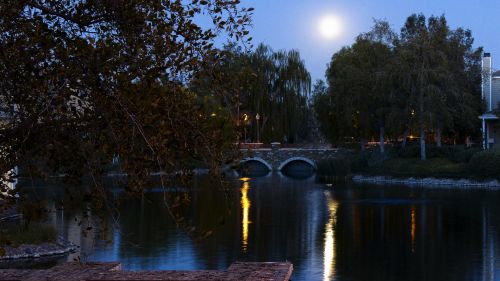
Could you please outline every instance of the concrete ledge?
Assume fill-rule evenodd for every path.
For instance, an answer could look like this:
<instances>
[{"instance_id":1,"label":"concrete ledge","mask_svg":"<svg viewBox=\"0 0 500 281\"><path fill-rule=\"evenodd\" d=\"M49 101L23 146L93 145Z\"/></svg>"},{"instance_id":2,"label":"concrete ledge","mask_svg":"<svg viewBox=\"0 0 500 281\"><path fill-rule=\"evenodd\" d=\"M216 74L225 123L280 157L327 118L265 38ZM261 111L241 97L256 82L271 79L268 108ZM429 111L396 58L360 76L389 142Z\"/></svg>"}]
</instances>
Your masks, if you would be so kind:
<instances>
[{"instance_id":1,"label":"concrete ledge","mask_svg":"<svg viewBox=\"0 0 500 281\"><path fill-rule=\"evenodd\" d=\"M120 263L90 263L84 264L72 263L68 263L57 266L50 269L40 270L32 270L0 269L0 280L18 280L22 281L41 280L89 281L96 280L113 280L117 281L122 280L148 280L191 281L200 280L215 281L213 280L227 281L231 280L238 281L251 281L255 280L268 281L288 281L292 273L293 267L291 263L257 263L235 262L225 271L212 270L190 271L122 271Z\"/></svg>"},{"instance_id":2,"label":"concrete ledge","mask_svg":"<svg viewBox=\"0 0 500 281\"><path fill-rule=\"evenodd\" d=\"M289 280L293 271L293 265L290 263L262 263L240 262L235 262L229 267L228 272L228 280Z\"/></svg>"}]
</instances>

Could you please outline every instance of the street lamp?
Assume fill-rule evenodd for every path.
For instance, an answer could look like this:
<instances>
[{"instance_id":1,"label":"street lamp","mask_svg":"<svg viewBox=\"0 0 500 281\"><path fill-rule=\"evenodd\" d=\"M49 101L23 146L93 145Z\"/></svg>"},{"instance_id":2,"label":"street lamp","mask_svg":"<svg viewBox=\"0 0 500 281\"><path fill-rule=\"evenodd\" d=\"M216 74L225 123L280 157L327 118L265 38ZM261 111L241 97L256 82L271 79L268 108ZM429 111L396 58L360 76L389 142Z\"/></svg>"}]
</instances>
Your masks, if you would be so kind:
<instances>
[{"instance_id":1,"label":"street lamp","mask_svg":"<svg viewBox=\"0 0 500 281\"><path fill-rule=\"evenodd\" d=\"M243 113L243 119L244 123L243 121L244 131L244 143L247 143L247 130L246 126L248 125L249 116L245 113L244 115Z\"/></svg>"},{"instance_id":2,"label":"street lamp","mask_svg":"<svg viewBox=\"0 0 500 281\"><path fill-rule=\"evenodd\" d=\"M260 116L257 112L256 116L257 126L257 143L260 143L260 137L259 122Z\"/></svg>"}]
</instances>

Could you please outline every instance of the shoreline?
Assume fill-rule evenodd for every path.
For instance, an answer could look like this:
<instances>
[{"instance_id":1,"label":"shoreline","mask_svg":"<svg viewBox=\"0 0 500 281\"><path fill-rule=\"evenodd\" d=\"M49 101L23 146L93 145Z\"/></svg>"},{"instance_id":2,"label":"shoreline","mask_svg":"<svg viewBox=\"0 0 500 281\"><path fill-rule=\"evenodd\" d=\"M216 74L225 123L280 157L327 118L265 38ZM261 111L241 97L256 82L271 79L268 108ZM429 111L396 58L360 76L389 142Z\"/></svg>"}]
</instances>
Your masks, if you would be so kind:
<instances>
[{"instance_id":1,"label":"shoreline","mask_svg":"<svg viewBox=\"0 0 500 281\"><path fill-rule=\"evenodd\" d=\"M352 181L355 183L368 183L382 185L405 185L411 187L424 187L443 188L466 189L488 190L495 191L500 191L500 182L497 180L493 180L479 181L465 178L463 179L435 178L430 177L426 178L417 178L413 177L407 178L397 178L390 176L367 176L358 174L352 177Z\"/></svg>"},{"instance_id":2,"label":"shoreline","mask_svg":"<svg viewBox=\"0 0 500 281\"><path fill-rule=\"evenodd\" d=\"M59 236L55 242L43 243L38 245L32 244L22 244L17 247L5 246L0 246L5 250L5 254L2 256L0 256L0 263L15 261L34 260L41 258L54 257L66 255L77 251L78 246L66 240Z\"/></svg>"}]
</instances>

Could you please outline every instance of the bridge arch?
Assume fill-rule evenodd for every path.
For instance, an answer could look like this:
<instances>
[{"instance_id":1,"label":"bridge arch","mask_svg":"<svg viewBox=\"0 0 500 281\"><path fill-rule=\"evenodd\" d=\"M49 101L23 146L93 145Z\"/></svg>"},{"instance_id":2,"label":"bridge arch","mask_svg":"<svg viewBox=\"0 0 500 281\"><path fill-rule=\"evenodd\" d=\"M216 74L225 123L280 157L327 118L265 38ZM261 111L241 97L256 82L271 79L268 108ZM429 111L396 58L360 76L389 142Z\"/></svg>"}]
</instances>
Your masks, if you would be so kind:
<instances>
[{"instance_id":1,"label":"bridge arch","mask_svg":"<svg viewBox=\"0 0 500 281\"><path fill-rule=\"evenodd\" d=\"M270 164L265 160L259 157L247 157L249 158L245 158L239 162L241 163L239 164L243 164L247 162L254 161L258 162L262 164L267 167L269 171L272 171L273 169L272 165Z\"/></svg>"},{"instance_id":2,"label":"bridge arch","mask_svg":"<svg viewBox=\"0 0 500 281\"><path fill-rule=\"evenodd\" d=\"M288 164L295 161L300 161L305 162L312 166L315 171L317 169L315 162L307 158L303 157L293 157L284 161L279 165L278 170L279 171L280 171Z\"/></svg>"}]
</instances>

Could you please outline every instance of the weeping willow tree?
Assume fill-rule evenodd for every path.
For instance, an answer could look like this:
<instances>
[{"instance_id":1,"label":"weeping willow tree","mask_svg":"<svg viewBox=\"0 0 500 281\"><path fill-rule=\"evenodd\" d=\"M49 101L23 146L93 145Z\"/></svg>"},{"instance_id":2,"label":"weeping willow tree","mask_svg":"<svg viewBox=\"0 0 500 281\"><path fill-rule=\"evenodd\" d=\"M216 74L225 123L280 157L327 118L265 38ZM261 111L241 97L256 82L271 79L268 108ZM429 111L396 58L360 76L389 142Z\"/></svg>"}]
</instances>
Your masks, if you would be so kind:
<instances>
[{"instance_id":1,"label":"weeping willow tree","mask_svg":"<svg viewBox=\"0 0 500 281\"><path fill-rule=\"evenodd\" d=\"M227 45L223 52L223 58L219 60L217 64L207 64L207 69L191 83L191 87L200 95L208 95L213 96L217 93L225 93L225 105L230 106L240 130L241 140L269 142L275 141L289 143L296 143L306 139L308 132L309 108L307 103L311 90L311 78L298 51L294 50L288 51L283 50L274 51L268 46L261 44L254 51L246 52L234 45ZM213 73L219 73L215 77Z\"/></svg>"},{"instance_id":2,"label":"weeping willow tree","mask_svg":"<svg viewBox=\"0 0 500 281\"><path fill-rule=\"evenodd\" d=\"M257 76L257 89L249 93L244 104L249 111L262 116L260 122L259 126L253 126L253 130L261 130L260 134L265 141L277 141L293 143L297 142L305 138L308 130L307 126L308 114L307 99L311 90L311 77L305 66L304 62L301 58L299 52L295 50L274 52L271 48L261 44L250 57L250 61L253 69Z\"/></svg>"}]
</instances>

